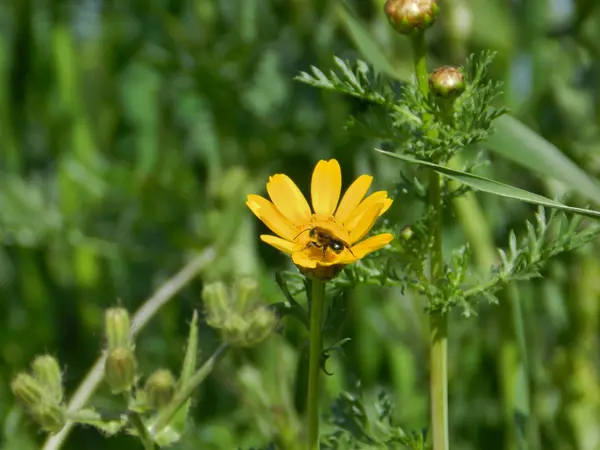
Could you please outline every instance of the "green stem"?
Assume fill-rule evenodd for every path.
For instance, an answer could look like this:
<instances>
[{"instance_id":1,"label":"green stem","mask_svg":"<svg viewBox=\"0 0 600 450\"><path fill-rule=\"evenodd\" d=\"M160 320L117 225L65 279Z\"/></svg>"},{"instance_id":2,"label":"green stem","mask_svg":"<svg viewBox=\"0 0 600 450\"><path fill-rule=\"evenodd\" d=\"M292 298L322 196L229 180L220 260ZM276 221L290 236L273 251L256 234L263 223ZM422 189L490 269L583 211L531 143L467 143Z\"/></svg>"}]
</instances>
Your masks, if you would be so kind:
<instances>
[{"instance_id":1,"label":"green stem","mask_svg":"<svg viewBox=\"0 0 600 450\"><path fill-rule=\"evenodd\" d=\"M309 368L308 381L307 406L308 422L308 450L319 450L319 381L321 366L323 308L325 288L325 283L317 280L311 280L310 326Z\"/></svg>"},{"instance_id":2,"label":"green stem","mask_svg":"<svg viewBox=\"0 0 600 450\"><path fill-rule=\"evenodd\" d=\"M154 450L154 446L152 438L138 413L130 412L129 415L129 420L138 433L139 437L143 444L145 450Z\"/></svg>"},{"instance_id":3,"label":"green stem","mask_svg":"<svg viewBox=\"0 0 600 450\"><path fill-rule=\"evenodd\" d=\"M433 450L448 450L449 446L447 393L448 389L447 372L447 316L441 312L432 312L430 316L430 385L432 430ZM432 284L443 274L442 225L440 214L441 203L440 180L438 174L431 171L429 185L429 203L438 212L434 224L433 244L430 253L430 275Z\"/></svg>"},{"instance_id":4,"label":"green stem","mask_svg":"<svg viewBox=\"0 0 600 450\"><path fill-rule=\"evenodd\" d=\"M229 348L229 344L222 344L213 354L192 376L176 393L171 401L157 416L150 428L151 435L155 436L161 432L165 426L167 426L179 410L190 397L198 387L214 369L217 363Z\"/></svg>"},{"instance_id":5,"label":"green stem","mask_svg":"<svg viewBox=\"0 0 600 450\"><path fill-rule=\"evenodd\" d=\"M430 381L432 436L434 450L449 450L447 388L447 316L440 312L432 312L430 316L430 362L431 372ZM442 224L440 213L441 209L441 197L440 176L432 170L429 175L429 190L428 195L429 203L436 213L433 223L433 244L430 250L430 277L432 284L443 275ZM428 74L426 64L426 49L425 36L423 32L412 37L411 42L418 87L425 98L429 95ZM429 121L433 118L424 118ZM435 132L430 129L429 133Z\"/></svg>"},{"instance_id":6,"label":"green stem","mask_svg":"<svg viewBox=\"0 0 600 450\"><path fill-rule=\"evenodd\" d=\"M426 63L426 49L425 34L422 32L412 37L411 41L416 75L417 79L418 87L422 94L423 94L426 98L429 92L428 75Z\"/></svg>"}]
</instances>

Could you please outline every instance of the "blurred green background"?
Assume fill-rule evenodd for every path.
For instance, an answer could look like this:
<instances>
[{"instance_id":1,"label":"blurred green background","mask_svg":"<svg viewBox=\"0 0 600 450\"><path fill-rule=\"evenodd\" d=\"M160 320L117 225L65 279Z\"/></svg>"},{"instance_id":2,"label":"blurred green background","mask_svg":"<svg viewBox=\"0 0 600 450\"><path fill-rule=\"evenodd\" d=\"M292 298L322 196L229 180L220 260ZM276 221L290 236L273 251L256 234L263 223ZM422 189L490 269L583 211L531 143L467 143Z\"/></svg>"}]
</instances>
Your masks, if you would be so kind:
<instances>
[{"instance_id":1,"label":"blurred green background","mask_svg":"<svg viewBox=\"0 0 600 450\"><path fill-rule=\"evenodd\" d=\"M314 64L323 70L333 65L333 57L373 59L381 56L361 34L360 23L400 77L411 76L411 56L407 39L393 34L382 12L383 0L133 0L5 0L0 3L0 444L4 450L39 449L44 438L14 401L8 385L16 372L26 369L34 356L47 351L61 360L69 393L76 387L101 351L103 309L118 302L133 311L197 252L222 240L228 241L214 263L164 307L140 335L136 346L143 374L161 365L178 372L191 311L202 308L200 294L203 281L246 274L259 278L266 302L282 301L273 272L290 266L288 260L257 239L262 227L244 206L246 192L263 192L268 174L286 172L306 191L313 166L321 158L337 157L344 171L345 184L361 173L373 173L378 188L393 189L399 168L370 150L379 143L349 135L343 128L349 113L365 107L359 101L309 88L291 79ZM521 296L528 364L519 365L511 302L490 306L482 304L477 317L452 316L450 346L450 420L452 449L515 449L522 411L530 407L526 439L533 450L600 450L599 332L600 328L600 259L594 247L555 260L542 272L545 278L522 284L507 297ZM529 137L542 171L553 144L595 179L600 173L600 11L597 0L441 0L439 20L428 33L429 66L462 63L468 54L487 49L498 51L491 77L504 82L503 104L545 141ZM427 427L427 322L418 300L392 289L360 287L347 296L347 315L342 327L326 337L329 342L351 336L344 355L334 355L323 412L342 389L352 389L359 378L367 404L382 386L393 394L398 422L408 430ZM294 436L302 424L295 407L296 371L306 369L301 354L307 338L298 325L286 322L286 331L250 351L231 352L196 396L193 423L185 442L173 448L233 449L263 446L275 436ZM552 197L580 188L569 200L573 204L595 204L584 174L564 184L491 152L490 176ZM494 243L504 247L510 228L521 230L533 207L484 195L478 196ZM63 449L138 448L129 436L105 439L92 429L76 428ZM518 154L521 137L503 126L494 144ZM388 215L393 222L406 223L412 205L397 201ZM201 344L206 357L219 341L210 330L203 330ZM466 241L459 227L451 226L446 241L449 249ZM525 387L517 374L527 367Z\"/></svg>"}]
</instances>

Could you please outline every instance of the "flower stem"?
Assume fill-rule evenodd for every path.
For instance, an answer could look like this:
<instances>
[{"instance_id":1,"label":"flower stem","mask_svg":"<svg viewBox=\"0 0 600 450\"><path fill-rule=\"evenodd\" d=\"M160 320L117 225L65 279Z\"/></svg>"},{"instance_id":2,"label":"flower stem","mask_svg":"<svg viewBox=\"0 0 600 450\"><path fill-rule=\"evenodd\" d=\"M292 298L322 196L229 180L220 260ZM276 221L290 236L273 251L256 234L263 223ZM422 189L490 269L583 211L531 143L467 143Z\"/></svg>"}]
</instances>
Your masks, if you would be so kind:
<instances>
[{"instance_id":1,"label":"flower stem","mask_svg":"<svg viewBox=\"0 0 600 450\"><path fill-rule=\"evenodd\" d=\"M314 279L310 281L311 287L310 320L309 372L308 377L307 407L308 423L308 450L319 450L319 381L321 366L323 306L325 289L325 283Z\"/></svg>"},{"instance_id":2,"label":"flower stem","mask_svg":"<svg viewBox=\"0 0 600 450\"><path fill-rule=\"evenodd\" d=\"M430 384L432 428L433 450L449 450L447 393L448 389L447 374L447 316L441 312L434 311L430 315ZM430 171L429 198L430 205L438 212L434 224L433 246L430 251L430 275L432 283L442 275L443 267L442 238L442 224L439 212L441 208L441 196L439 174Z\"/></svg>"},{"instance_id":3,"label":"flower stem","mask_svg":"<svg viewBox=\"0 0 600 450\"><path fill-rule=\"evenodd\" d=\"M447 384L447 316L440 312L432 312L430 316L430 383L432 434L433 450L449 450L448 424ZM437 213L433 221L433 244L430 250L430 279L433 284L443 273L442 222L440 214L441 208L441 197L440 178L437 173L430 171L429 178L428 198L430 206ZM419 90L425 98L429 93L428 76L426 64L426 52L425 33L421 32L413 36L411 40L416 76ZM432 117L426 117L425 121L432 120ZM430 129L428 133L436 133Z\"/></svg>"}]
</instances>

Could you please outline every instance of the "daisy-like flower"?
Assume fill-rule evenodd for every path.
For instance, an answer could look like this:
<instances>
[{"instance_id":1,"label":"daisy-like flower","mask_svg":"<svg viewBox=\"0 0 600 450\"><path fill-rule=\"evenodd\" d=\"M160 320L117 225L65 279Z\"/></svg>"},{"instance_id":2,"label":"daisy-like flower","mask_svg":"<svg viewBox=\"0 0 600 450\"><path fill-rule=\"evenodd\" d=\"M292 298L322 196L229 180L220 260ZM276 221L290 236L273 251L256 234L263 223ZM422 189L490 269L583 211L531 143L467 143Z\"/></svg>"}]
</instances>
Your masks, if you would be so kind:
<instances>
[{"instance_id":1,"label":"daisy-like flower","mask_svg":"<svg viewBox=\"0 0 600 450\"><path fill-rule=\"evenodd\" d=\"M283 252L291 255L293 261L304 274L321 279L331 279L346 265L356 261L388 244L394 238L391 233L383 233L363 240L376 221L392 205L392 199L388 198L386 191L378 191L364 198L374 178L368 175L362 175L353 182L340 200L342 183L340 166L336 159L326 161L320 160L313 171L311 186L312 211L303 194L292 180L284 174L276 174L271 177L266 186L271 201L257 195L248 195L246 204L251 210L275 235L260 235L262 240Z\"/></svg>"}]
</instances>

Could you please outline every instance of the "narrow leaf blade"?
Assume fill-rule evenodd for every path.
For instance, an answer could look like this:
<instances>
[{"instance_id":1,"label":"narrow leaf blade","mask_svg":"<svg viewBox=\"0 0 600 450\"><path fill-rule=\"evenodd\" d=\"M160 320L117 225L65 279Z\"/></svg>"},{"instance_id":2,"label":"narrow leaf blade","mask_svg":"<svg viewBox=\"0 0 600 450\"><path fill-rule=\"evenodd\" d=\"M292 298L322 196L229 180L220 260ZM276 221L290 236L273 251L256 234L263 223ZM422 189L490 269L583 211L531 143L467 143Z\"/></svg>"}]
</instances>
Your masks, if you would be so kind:
<instances>
[{"instance_id":1,"label":"narrow leaf blade","mask_svg":"<svg viewBox=\"0 0 600 450\"><path fill-rule=\"evenodd\" d=\"M393 153L378 149L374 149L378 152L396 159L402 160L409 163L416 164L427 167L444 176L466 185L476 190L539 205L557 209L568 212L595 218L600 218L600 212L598 211L568 206L540 195L512 186L487 178L481 176L452 169L432 163L415 159L409 156Z\"/></svg>"}]
</instances>

